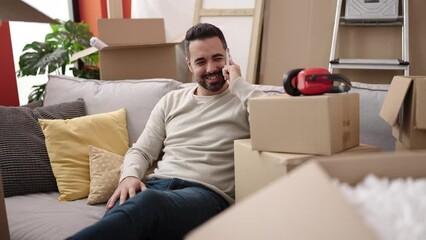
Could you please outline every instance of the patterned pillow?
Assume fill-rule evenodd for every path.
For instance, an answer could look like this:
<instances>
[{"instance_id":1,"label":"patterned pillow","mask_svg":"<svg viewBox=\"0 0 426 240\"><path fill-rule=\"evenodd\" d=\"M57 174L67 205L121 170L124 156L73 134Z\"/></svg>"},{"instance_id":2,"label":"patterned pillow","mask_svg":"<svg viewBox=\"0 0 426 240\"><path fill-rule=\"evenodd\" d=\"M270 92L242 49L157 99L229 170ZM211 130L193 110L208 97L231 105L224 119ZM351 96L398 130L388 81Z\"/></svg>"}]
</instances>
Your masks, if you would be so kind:
<instances>
[{"instance_id":1,"label":"patterned pillow","mask_svg":"<svg viewBox=\"0 0 426 240\"><path fill-rule=\"evenodd\" d=\"M87 200L87 204L94 204L107 202L114 192L118 185L120 176L120 168L123 162L124 157L120 155L98 148L93 146L89 146L89 157L90 179L90 188L89 195Z\"/></svg>"},{"instance_id":2,"label":"patterned pillow","mask_svg":"<svg viewBox=\"0 0 426 240\"><path fill-rule=\"evenodd\" d=\"M75 101L57 104L44 107L37 107L33 109L26 107L10 107L0 106L0 170L2 175L5 197L40 192L57 191L57 187L54 175L53 175L45 143L45 139L41 129L38 123L38 119L68 119L85 115L85 107L83 99L79 99Z\"/></svg>"}]
</instances>

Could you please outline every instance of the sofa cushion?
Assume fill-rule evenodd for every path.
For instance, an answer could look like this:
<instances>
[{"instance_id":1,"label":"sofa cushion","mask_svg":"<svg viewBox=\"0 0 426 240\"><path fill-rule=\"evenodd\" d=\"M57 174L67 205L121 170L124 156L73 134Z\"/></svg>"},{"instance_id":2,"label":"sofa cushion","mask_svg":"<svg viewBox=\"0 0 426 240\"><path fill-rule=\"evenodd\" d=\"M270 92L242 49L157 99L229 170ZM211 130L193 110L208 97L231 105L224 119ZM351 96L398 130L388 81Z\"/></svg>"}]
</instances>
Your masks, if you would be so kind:
<instances>
[{"instance_id":1,"label":"sofa cushion","mask_svg":"<svg viewBox=\"0 0 426 240\"><path fill-rule=\"evenodd\" d=\"M91 114L107 112L116 110L120 108L126 108L127 113L128 129L130 144L135 143L144 128L152 110L161 97L167 93L178 88L182 83L169 79L122 80L116 80L112 81L84 79L57 75L50 75L46 88L46 95L44 101L44 106L54 104L78 98L83 98L86 103L87 114Z\"/></svg>"},{"instance_id":2,"label":"sofa cushion","mask_svg":"<svg viewBox=\"0 0 426 240\"><path fill-rule=\"evenodd\" d=\"M7 211L7 216L10 232L10 238L13 240L41 240L64 239L89 226L95 223L101 219L105 213L105 204L93 205L86 205L86 199L64 202L58 201L59 193L55 192L49 193L39 193L16 196L5 198L5 202Z\"/></svg>"},{"instance_id":3,"label":"sofa cushion","mask_svg":"<svg viewBox=\"0 0 426 240\"><path fill-rule=\"evenodd\" d=\"M123 162L124 158L123 156L92 146L89 146L89 155L90 177L90 190L89 195L87 199L87 204L92 204L103 203L107 202L114 192L118 185L120 176L120 168Z\"/></svg>"},{"instance_id":4,"label":"sofa cushion","mask_svg":"<svg viewBox=\"0 0 426 240\"><path fill-rule=\"evenodd\" d=\"M3 179L4 191L5 197L30 193L57 191L56 182L50 164L48 154L46 149L44 136L37 120L42 118L51 119L67 119L77 117L85 116L84 101L81 99L75 101L31 109L26 107L8 107L0 106L0 169Z\"/></svg>"},{"instance_id":5,"label":"sofa cushion","mask_svg":"<svg viewBox=\"0 0 426 240\"><path fill-rule=\"evenodd\" d=\"M90 182L89 171L89 144L123 156L128 148L128 136L126 122L126 113L124 108L116 111L107 113L96 114L65 120L52 120L40 119L39 122L45 136L46 146L52 168L58 187L60 194L59 200L74 200L87 197L89 193L89 186Z\"/></svg>"}]
</instances>

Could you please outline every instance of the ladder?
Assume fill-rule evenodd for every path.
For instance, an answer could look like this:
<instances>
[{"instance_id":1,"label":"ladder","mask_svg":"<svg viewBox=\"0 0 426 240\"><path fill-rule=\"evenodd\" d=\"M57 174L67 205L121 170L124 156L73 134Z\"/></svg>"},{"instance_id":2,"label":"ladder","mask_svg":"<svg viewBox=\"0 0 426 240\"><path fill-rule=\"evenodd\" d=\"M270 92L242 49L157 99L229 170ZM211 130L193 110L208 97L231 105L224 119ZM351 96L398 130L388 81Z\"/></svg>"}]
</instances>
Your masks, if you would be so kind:
<instances>
[{"instance_id":1,"label":"ladder","mask_svg":"<svg viewBox=\"0 0 426 240\"><path fill-rule=\"evenodd\" d=\"M360 69L395 70L403 70L405 76L409 76L409 47L408 40L409 36L408 29L408 0L402 0L402 15L398 15L398 0L393 0L396 5L396 11L394 7L395 16L386 16L380 10L380 1L387 3L391 1L375 0L345 0L346 6L345 16L342 16L342 0L338 0L336 10L330 55L329 70L332 73L334 69ZM358 59L360 58L346 59L336 58L335 54L338 36L339 28L341 25L354 26L376 26L397 25L401 26L402 40L402 54L401 59ZM379 6L377 9L373 9L374 11L360 13L367 6ZM347 11L354 9L359 11ZM359 5L361 8L356 9Z\"/></svg>"}]
</instances>

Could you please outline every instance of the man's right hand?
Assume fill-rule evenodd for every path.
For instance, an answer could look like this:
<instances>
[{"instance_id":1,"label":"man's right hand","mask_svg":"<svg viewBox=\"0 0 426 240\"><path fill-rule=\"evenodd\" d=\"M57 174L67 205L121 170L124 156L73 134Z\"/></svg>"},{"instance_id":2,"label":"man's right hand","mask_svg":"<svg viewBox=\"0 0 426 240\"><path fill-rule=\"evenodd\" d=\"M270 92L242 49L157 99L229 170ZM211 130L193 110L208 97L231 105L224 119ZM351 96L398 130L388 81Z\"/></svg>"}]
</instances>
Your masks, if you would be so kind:
<instances>
[{"instance_id":1,"label":"man's right hand","mask_svg":"<svg viewBox=\"0 0 426 240\"><path fill-rule=\"evenodd\" d=\"M132 198L137 192L146 190L146 188L145 184L135 177L126 177L121 181L111 197L108 201L106 207L107 209L111 209L115 204L118 199L120 205L126 201L127 197Z\"/></svg>"}]
</instances>

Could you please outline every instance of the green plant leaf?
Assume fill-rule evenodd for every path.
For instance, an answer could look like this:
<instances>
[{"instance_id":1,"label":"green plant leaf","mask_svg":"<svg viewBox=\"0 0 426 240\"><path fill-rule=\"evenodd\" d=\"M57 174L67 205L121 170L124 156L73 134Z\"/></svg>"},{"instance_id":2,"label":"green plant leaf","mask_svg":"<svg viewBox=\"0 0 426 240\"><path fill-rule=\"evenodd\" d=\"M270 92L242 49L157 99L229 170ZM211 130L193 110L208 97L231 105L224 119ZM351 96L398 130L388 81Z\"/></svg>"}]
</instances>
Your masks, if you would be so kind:
<instances>
[{"instance_id":1,"label":"green plant leaf","mask_svg":"<svg viewBox=\"0 0 426 240\"><path fill-rule=\"evenodd\" d=\"M19 64L20 68L17 76L25 76L41 74L45 74L47 67L49 74L57 69L62 65L66 64L69 60L68 54L66 50L60 48L54 49L47 43L38 42L34 42L30 44L28 44L23 48L28 52L26 52L20 56Z\"/></svg>"},{"instance_id":2,"label":"green plant leaf","mask_svg":"<svg viewBox=\"0 0 426 240\"><path fill-rule=\"evenodd\" d=\"M28 98L28 103L39 100L43 101L44 99L46 84L42 84L40 85L36 85L32 86L32 90L29 95Z\"/></svg>"},{"instance_id":3,"label":"green plant leaf","mask_svg":"<svg viewBox=\"0 0 426 240\"><path fill-rule=\"evenodd\" d=\"M92 36L88 25L82 22L77 23L70 20L64 21L55 18L56 24L50 24L52 32L45 35L45 42L33 42L26 45L23 49L19 61L19 69L17 73L18 76L25 76L42 74L58 71L64 75L66 68L70 61L71 56L75 53L90 47L89 41ZM92 78L99 79L99 70L97 66L99 59L99 53L94 53L90 55L78 60L72 69L74 76L85 78ZM44 95L44 89L42 85L32 86L34 88L29 97L29 101L36 100Z\"/></svg>"}]
</instances>

